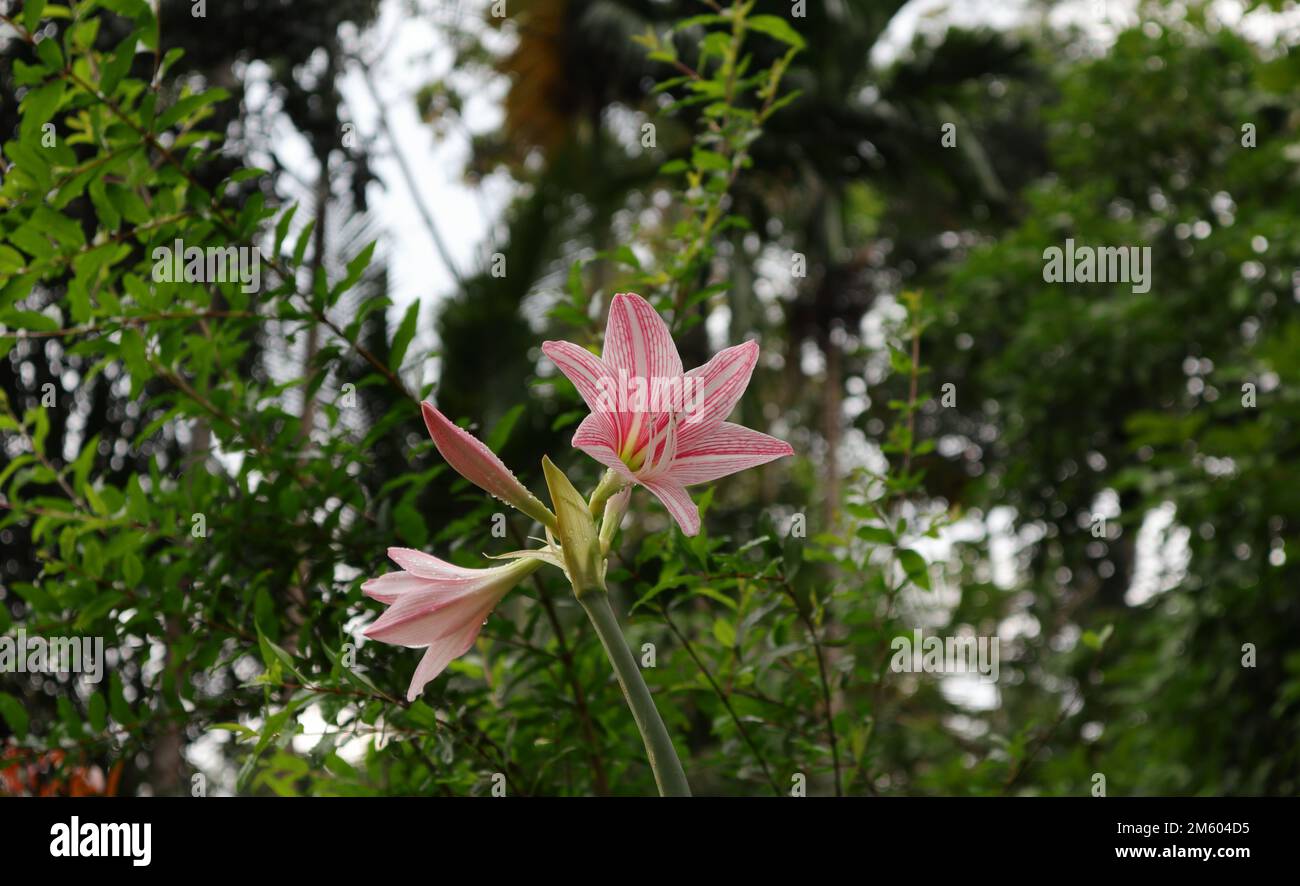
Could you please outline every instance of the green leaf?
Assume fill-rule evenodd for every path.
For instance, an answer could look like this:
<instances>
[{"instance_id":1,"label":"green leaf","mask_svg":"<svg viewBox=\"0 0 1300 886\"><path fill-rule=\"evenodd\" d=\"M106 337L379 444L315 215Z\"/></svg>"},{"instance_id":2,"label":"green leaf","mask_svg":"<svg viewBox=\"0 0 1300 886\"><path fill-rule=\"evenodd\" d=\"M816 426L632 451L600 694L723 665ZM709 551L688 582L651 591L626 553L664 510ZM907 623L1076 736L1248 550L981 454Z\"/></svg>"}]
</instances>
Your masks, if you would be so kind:
<instances>
[{"instance_id":1,"label":"green leaf","mask_svg":"<svg viewBox=\"0 0 1300 886\"><path fill-rule=\"evenodd\" d=\"M100 81L100 89L105 95L112 96L124 76L128 73L135 55L138 42L136 34L132 33L119 43L103 67L103 71Z\"/></svg>"},{"instance_id":2,"label":"green leaf","mask_svg":"<svg viewBox=\"0 0 1300 886\"><path fill-rule=\"evenodd\" d=\"M38 453L45 451L45 442L50 430L50 420L48 411L42 406L29 410L26 416L35 426L32 436L34 448Z\"/></svg>"},{"instance_id":3,"label":"green leaf","mask_svg":"<svg viewBox=\"0 0 1300 886\"><path fill-rule=\"evenodd\" d=\"M103 552L99 542L92 538L86 538L83 543L82 552L82 566L85 572L91 577L97 579L101 578L103 574Z\"/></svg>"},{"instance_id":4,"label":"green leaf","mask_svg":"<svg viewBox=\"0 0 1300 886\"><path fill-rule=\"evenodd\" d=\"M724 23L728 20L721 15L710 13L708 14L701 14L685 18L673 24L672 31L677 32L683 31L695 27Z\"/></svg>"},{"instance_id":5,"label":"green leaf","mask_svg":"<svg viewBox=\"0 0 1300 886\"><path fill-rule=\"evenodd\" d=\"M299 234L294 248L293 257L293 264L298 266L302 264L308 245L311 241L311 235L315 225L315 219L308 222Z\"/></svg>"},{"instance_id":6,"label":"green leaf","mask_svg":"<svg viewBox=\"0 0 1300 886\"><path fill-rule=\"evenodd\" d=\"M293 204L282 214L275 227L275 236L272 254L276 256L280 254L281 248L285 240L291 222L298 208L298 204Z\"/></svg>"},{"instance_id":7,"label":"green leaf","mask_svg":"<svg viewBox=\"0 0 1300 886\"><path fill-rule=\"evenodd\" d=\"M632 248L625 244L620 246L614 251L613 256L616 260L624 264L637 270L641 270L641 264Z\"/></svg>"},{"instance_id":8,"label":"green leaf","mask_svg":"<svg viewBox=\"0 0 1300 886\"><path fill-rule=\"evenodd\" d=\"M11 327L29 332L51 332L60 328L60 324L56 319L38 311L12 310L0 312L0 321Z\"/></svg>"},{"instance_id":9,"label":"green leaf","mask_svg":"<svg viewBox=\"0 0 1300 886\"><path fill-rule=\"evenodd\" d=\"M1100 651L1113 633L1114 628L1113 624L1108 624L1099 632L1088 630L1081 635L1082 644L1095 651Z\"/></svg>"},{"instance_id":10,"label":"green leaf","mask_svg":"<svg viewBox=\"0 0 1300 886\"><path fill-rule=\"evenodd\" d=\"M134 19L149 13L149 8L146 0L100 0L100 5L124 17Z\"/></svg>"},{"instance_id":11,"label":"green leaf","mask_svg":"<svg viewBox=\"0 0 1300 886\"><path fill-rule=\"evenodd\" d=\"M340 294L348 290L360 279L371 262L376 247L377 241L373 241L365 247L347 264L345 278L335 286L334 291Z\"/></svg>"},{"instance_id":12,"label":"green leaf","mask_svg":"<svg viewBox=\"0 0 1300 886\"><path fill-rule=\"evenodd\" d=\"M551 430L556 431L572 425L578 422L588 414L584 408L580 410L569 410L557 416L551 425Z\"/></svg>"},{"instance_id":13,"label":"green leaf","mask_svg":"<svg viewBox=\"0 0 1300 886\"><path fill-rule=\"evenodd\" d=\"M52 181L49 166L39 152L28 145L15 141L11 141L5 145L4 151L16 165L17 170L27 174L35 183L38 189L43 192L49 190ZM11 175L16 171L11 169Z\"/></svg>"},{"instance_id":14,"label":"green leaf","mask_svg":"<svg viewBox=\"0 0 1300 886\"><path fill-rule=\"evenodd\" d=\"M115 671L110 677L109 694L109 706L112 717L119 725L126 726L133 725L136 718L133 713L125 698L122 681Z\"/></svg>"},{"instance_id":15,"label":"green leaf","mask_svg":"<svg viewBox=\"0 0 1300 886\"><path fill-rule=\"evenodd\" d=\"M79 739L83 734L83 727L81 719L71 701L66 696L59 696L56 701L56 706L61 720L69 736Z\"/></svg>"},{"instance_id":16,"label":"green leaf","mask_svg":"<svg viewBox=\"0 0 1300 886\"><path fill-rule=\"evenodd\" d=\"M128 552L123 558L122 563L123 577L128 586L132 588L138 587L144 575L144 568L138 556L133 552Z\"/></svg>"},{"instance_id":17,"label":"green leaf","mask_svg":"<svg viewBox=\"0 0 1300 886\"><path fill-rule=\"evenodd\" d=\"M697 168L709 171L718 171L725 172L730 170L730 164L726 157L713 151L696 148L692 154L692 164Z\"/></svg>"},{"instance_id":18,"label":"green leaf","mask_svg":"<svg viewBox=\"0 0 1300 886\"><path fill-rule=\"evenodd\" d=\"M306 682L297 669L293 658L288 651L273 642L264 635L259 626L258 633L259 644L264 664L270 669L274 662L278 662L286 670L300 680Z\"/></svg>"},{"instance_id":19,"label":"green leaf","mask_svg":"<svg viewBox=\"0 0 1300 886\"><path fill-rule=\"evenodd\" d=\"M23 10L23 26L29 32L35 31L39 26L42 14L46 6L46 0L27 0Z\"/></svg>"},{"instance_id":20,"label":"green leaf","mask_svg":"<svg viewBox=\"0 0 1300 886\"><path fill-rule=\"evenodd\" d=\"M139 195L133 189L113 183L106 184L106 193L121 216L133 224L140 225L148 223L151 217L148 209Z\"/></svg>"},{"instance_id":21,"label":"green leaf","mask_svg":"<svg viewBox=\"0 0 1300 886\"><path fill-rule=\"evenodd\" d=\"M409 305L394 336L389 356L389 367L395 372L400 369L407 350L416 333L420 307L420 302L418 299Z\"/></svg>"},{"instance_id":22,"label":"green leaf","mask_svg":"<svg viewBox=\"0 0 1300 886\"><path fill-rule=\"evenodd\" d=\"M102 20L97 17L81 20L70 26L66 32L65 46L70 49L75 49L79 54L85 52L93 46Z\"/></svg>"},{"instance_id":23,"label":"green leaf","mask_svg":"<svg viewBox=\"0 0 1300 886\"><path fill-rule=\"evenodd\" d=\"M419 548L424 547L428 540L428 531L418 510L408 500L396 506L393 511L393 517L400 535L414 547Z\"/></svg>"},{"instance_id":24,"label":"green leaf","mask_svg":"<svg viewBox=\"0 0 1300 886\"><path fill-rule=\"evenodd\" d=\"M53 71L61 71L64 67L64 58L57 41L51 38L46 38L37 43L35 49L37 56Z\"/></svg>"},{"instance_id":25,"label":"green leaf","mask_svg":"<svg viewBox=\"0 0 1300 886\"><path fill-rule=\"evenodd\" d=\"M803 38L786 20L774 15L758 15L746 20L746 24L748 28L767 35L799 49L805 48L806 44Z\"/></svg>"},{"instance_id":26,"label":"green leaf","mask_svg":"<svg viewBox=\"0 0 1300 886\"><path fill-rule=\"evenodd\" d=\"M109 231L115 231L119 228L121 221L121 215L112 201L108 198L103 179L97 179L89 184L87 190L96 213L102 225Z\"/></svg>"},{"instance_id":27,"label":"green leaf","mask_svg":"<svg viewBox=\"0 0 1300 886\"><path fill-rule=\"evenodd\" d=\"M7 275L15 272L25 267L26 263L22 255L11 247L0 245L0 275Z\"/></svg>"},{"instance_id":28,"label":"green leaf","mask_svg":"<svg viewBox=\"0 0 1300 886\"><path fill-rule=\"evenodd\" d=\"M22 118L20 129L20 137L24 142L39 138L42 126L52 118L62 100L66 86L65 81L61 79L54 79L42 86L29 92L24 98L21 106Z\"/></svg>"},{"instance_id":29,"label":"green leaf","mask_svg":"<svg viewBox=\"0 0 1300 886\"><path fill-rule=\"evenodd\" d=\"M525 405L517 404L508 411L495 425L485 441L486 445L494 452L499 453L509 438L518 420L525 410Z\"/></svg>"},{"instance_id":30,"label":"green leaf","mask_svg":"<svg viewBox=\"0 0 1300 886\"><path fill-rule=\"evenodd\" d=\"M19 700L8 693L0 692L0 714L19 740L26 738L29 721L27 713Z\"/></svg>"},{"instance_id":31,"label":"green leaf","mask_svg":"<svg viewBox=\"0 0 1300 886\"><path fill-rule=\"evenodd\" d=\"M921 555L913 550L904 548L898 550L898 559L908 579L925 590L931 590L931 582L927 563Z\"/></svg>"},{"instance_id":32,"label":"green leaf","mask_svg":"<svg viewBox=\"0 0 1300 886\"><path fill-rule=\"evenodd\" d=\"M568 273L566 287L570 297L571 304L580 312L586 306L589 297L584 288L582 272L582 263L578 261L573 261L570 266Z\"/></svg>"},{"instance_id":33,"label":"green leaf","mask_svg":"<svg viewBox=\"0 0 1300 886\"><path fill-rule=\"evenodd\" d=\"M870 543L882 545L891 545L895 542L895 538L892 532L887 529L873 526L862 526L857 529L856 534L858 537Z\"/></svg>"},{"instance_id":34,"label":"green leaf","mask_svg":"<svg viewBox=\"0 0 1300 886\"><path fill-rule=\"evenodd\" d=\"M166 74L173 64L183 57L185 53L183 49L179 47L173 47L164 54L159 70L158 76L161 77Z\"/></svg>"},{"instance_id":35,"label":"green leaf","mask_svg":"<svg viewBox=\"0 0 1300 886\"><path fill-rule=\"evenodd\" d=\"M102 733L107 728L107 704L101 694L97 692L90 697L88 704L88 717L92 730L96 733Z\"/></svg>"}]
</instances>

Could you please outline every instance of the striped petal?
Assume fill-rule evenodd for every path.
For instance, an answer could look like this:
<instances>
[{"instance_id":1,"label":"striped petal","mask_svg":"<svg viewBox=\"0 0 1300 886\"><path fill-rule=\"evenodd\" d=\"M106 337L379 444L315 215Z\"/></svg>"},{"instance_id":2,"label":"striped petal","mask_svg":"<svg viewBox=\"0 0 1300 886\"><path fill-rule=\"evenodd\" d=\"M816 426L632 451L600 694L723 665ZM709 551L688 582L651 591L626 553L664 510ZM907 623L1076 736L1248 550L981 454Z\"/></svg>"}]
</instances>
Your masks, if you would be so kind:
<instances>
[{"instance_id":1,"label":"striped petal","mask_svg":"<svg viewBox=\"0 0 1300 886\"><path fill-rule=\"evenodd\" d=\"M593 415L610 412L612 408L608 400L610 390L609 385L613 384L616 376L602 360L583 347L567 341L545 341L542 346L543 352L573 384Z\"/></svg>"},{"instance_id":2,"label":"striped petal","mask_svg":"<svg viewBox=\"0 0 1300 886\"><path fill-rule=\"evenodd\" d=\"M430 403L424 401L422 408L426 425L435 444L445 460L461 475L493 496L548 526L554 526L554 515L522 485L501 460L482 442L453 423Z\"/></svg>"},{"instance_id":3,"label":"striped petal","mask_svg":"<svg viewBox=\"0 0 1300 886\"><path fill-rule=\"evenodd\" d=\"M603 362L615 375L621 368L631 377L640 377L648 382L680 376L683 372L683 366L667 325L651 305L638 295L631 293L615 294L610 306L602 358Z\"/></svg>"},{"instance_id":4,"label":"striped petal","mask_svg":"<svg viewBox=\"0 0 1300 886\"><path fill-rule=\"evenodd\" d=\"M708 482L794 453L792 447L784 441L740 425L726 422L716 426L704 438L683 444L680 439L676 456L665 478L685 486Z\"/></svg>"},{"instance_id":5,"label":"striped petal","mask_svg":"<svg viewBox=\"0 0 1300 886\"><path fill-rule=\"evenodd\" d=\"M414 674L407 693L407 702L413 702L419 697L425 686L439 675L451 661L467 653L473 645L481 630L481 622L470 622L461 632L440 639L429 645Z\"/></svg>"},{"instance_id":6,"label":"striped petal","mask_svg":"<svg viewBox=\"0 0 1300 886\"><path fill-rule=\"evenodd\" d=\"M496 573L491 569L475 569L460 567L419 551L398 547L389 547L388 556L403 569L363 582L362 589L364 594L382 603L391 604L404 597L416 597L429 604L474 591L500 577L504 567L497 567Z\"/></svg>"},{"instance_id":7,"label":"striped petal","mask_svg":"<svg viewBox=\"0 0 1300 886\"><path fill-rule=\"evenodd\" d=\"M423 578L443 580L472 580L481 577L485 570L461 567L420 551L401 547L389 547L387 551L388 556L399 566L408 572Z\"/></svg>"},{"instance_id":8,"label":"striped petal","mask_svg":"<svg viewBox=\"0 0 1300 886\"><path fill-rule=\"evenodd\" d=\"M572 439L572 445L607 467L611 468L629 482L635 482L635 477L627 466L620 458L614 447L617 443L617 438L611 436L602 416L595 414L590 414L580 423Z\"/></svg>"},{"instance_id":9,"label":"striped petal","mask_svg":"<svg viewBox=\"0 0 1300 886\"><path fill-rule=\"evenodd\" d=\"M517 560L505 565L486 569L470 570L475 576L448 580L417 578L424 585L396 594L383 594L392 602L376 621L363 631L365 636L396 645L423 646L457 631L469 620L482 620L482 615L494 608L499 601L524 578L542 565L540 560ZM396 573L400 576L412 573Z\"/></svg>"},{"instance_id":10,"label":"striped petal","mask_svg":"<svg viewBox=\"0 0 1300 886\"><path fill-rule=\"evenodd\" d=\"M722 350L707 363L687 373L687 396L698 400L688 400L688 404L696 408L688 409L679 432L679 445L686 447L708 435L712 429L728 417L747 388L759 355L758 342L750 341Z\"/></svg>"},{"instance_id":11,"label":"striped petal","mask_svg":"<svg viewBox=\"0 0 1300 886\"><path fill-rule=\"evenodd\" d=\"M366 581L362 585L362 592L376 601L390 605L403 596L428 590L429 583L427 580L408 572L398 570Z\"/></svg>"},{"instance_id":12,"label":"striped petal","mask_svg":"<svg viewBox=\"0 0 1300 886\"><path fill-rule=\"evenodd\" d=\"M666 477L661 479L642 482L642 485L657 497L680 527L684 535L691 536L698 534L700 527L700 517L698 509L683 486L671 478Z\"/></svg>"},{"instance_id":13,"label":"striped petal","mask_svg":"<svg viewBox=\"0 0 1300 886\"><path fill-rule=\"evenodd\" d=\"M474 619L478 613L491 610L501 599L502 594L469 593L448 598L422 599L417 593L401 596L372 624L362 632L366 637L391 644L412 647L424 646L458 632Z\"/></svg>"}]
</instances>

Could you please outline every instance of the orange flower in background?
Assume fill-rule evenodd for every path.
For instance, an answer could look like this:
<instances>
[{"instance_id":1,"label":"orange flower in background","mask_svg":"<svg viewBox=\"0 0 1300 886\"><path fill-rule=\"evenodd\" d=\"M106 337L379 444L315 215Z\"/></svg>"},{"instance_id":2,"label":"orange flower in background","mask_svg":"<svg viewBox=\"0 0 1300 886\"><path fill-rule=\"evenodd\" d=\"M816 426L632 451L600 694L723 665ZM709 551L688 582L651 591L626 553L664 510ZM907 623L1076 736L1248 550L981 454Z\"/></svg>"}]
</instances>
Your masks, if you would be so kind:
<instances>
[{"instance_id":1,"label":"orange flower in background","mask_svg":"<svg viewBox=\"0 0 1300 886\"><path fill-rule=\"evenodd\" d=\"M9 748L0 755L0 796L62 796L79 797L116 795L123 766L121 761L113 764L106 779L102 769L97 765L83 766L77 765L67 766L65 751L56 749L37 756L20 748Z\"/></svg>"}]
</instances>

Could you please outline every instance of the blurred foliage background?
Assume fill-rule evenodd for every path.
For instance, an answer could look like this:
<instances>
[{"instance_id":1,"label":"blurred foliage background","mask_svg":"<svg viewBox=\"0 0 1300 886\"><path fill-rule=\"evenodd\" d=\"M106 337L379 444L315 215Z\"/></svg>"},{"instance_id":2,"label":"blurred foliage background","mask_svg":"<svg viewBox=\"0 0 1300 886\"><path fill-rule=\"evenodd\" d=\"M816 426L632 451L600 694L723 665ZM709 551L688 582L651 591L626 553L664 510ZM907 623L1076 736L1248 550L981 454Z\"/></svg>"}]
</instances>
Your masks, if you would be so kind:
<instances>
[{"instance_id":1,"label":"blurred foliage background","mask_svg":"<svg viewBox=\"0 0 1300 886\"><path fill-rule=\"evenodd\" d=\"M544 453L590 488L598 467L568 445L581 402L539 352L546 337L598 342L609 295L632 288L671 316L687 367L750 337L764 350L738 420L791 441L798 455L697 490L705 530L689 539L640 491L609 568L614 600L698 794L1054 794L1151 794L1287 794L1300 790L1300 615L1294 542L1300 545L1300 206L1295 3L1025 3L1016 26L968 27L928 14L911 42L892 46L908 7L886 0L746 3L744 43L708 3L648 0L511 0L498 18L489 2L394 2L398 15L434 22L455 70L406 97L440 139L479 90L502 96L494 126L474 131L467 181L507 176L512 194L481 262L431 305L393 303L384 259L385 219L370 215L367 194L411 185L374 176L378 139L354 138L356 115L338 89L346 70L376 81L361 47L382 9L377 2L212 3L198 20L189 0L101 0L71 5L7 3L0 31L0 393L0 633L105 637L109 663L100 685L63 675L0 673L0 793L490 794L640 794L655 786L606 658L560 575L542 570L494 613L476 646L410 706L400 699L419 654L358 638L379 607L359 594L397 543L473 566L537 533L512 513L506 540L491 534L499 505L449 471L425 437L417 401L426 395L485 439L536 492ZM225 284L150 284L153 248L181 238L188 245L261 245L262 292ZM891 641L920 628L930 635L999 638L999 681L893 671ZM1153 285L1045 283L1043 251L1066 242L1151 248ZM289 125L311 149L311 175L277 153L273 127ZM458 226L425 206L434 261ZM776 69L786 96L765 116L760 74Z\"/></svg>"}]
</instances>

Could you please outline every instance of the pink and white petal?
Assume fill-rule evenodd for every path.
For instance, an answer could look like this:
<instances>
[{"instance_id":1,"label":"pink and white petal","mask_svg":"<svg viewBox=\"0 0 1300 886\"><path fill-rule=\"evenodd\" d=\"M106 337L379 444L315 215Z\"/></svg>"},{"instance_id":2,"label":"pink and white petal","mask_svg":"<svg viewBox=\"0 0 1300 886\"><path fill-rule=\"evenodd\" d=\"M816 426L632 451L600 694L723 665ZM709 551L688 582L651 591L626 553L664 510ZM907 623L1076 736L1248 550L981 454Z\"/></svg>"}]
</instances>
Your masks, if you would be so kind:
<instances>
[{"instance_id":1,"label":"pink and white petal","mask_svg":"<svg viewBox=\"0 0 1300 886\"><path fill-rule=\"evenodd\" d=\"M659 499L682 530L685 535L692 536L698 534L700 527L700 517L698 509L683 486L670 478L666 477L658 480L645 481L641 484Z\"/></svg>"},{"instance_id":2,"label":"pink and white petal","mask_svg":"<svg viewBox=\"0 0 1300 886\"><path fill-rule=\"evenodd\" d=\"M675 460L678 444L678 421L675 416L667 416L664 422L660 424L645 442L644 459L636 473L638 480L643 483L662 477L669 473Z\"/></svg>"},{"instance_id":3,"label":"pink and white petal","mask_svg":"<svg viewBox=\"0 0 1300 886\"><path fill-rule=\"evenodd\" d=\"M708 482L794 453L792 447L786 442L746 427L728 422L718 425L705 437L686 444L679 443L676 457L665 477L685 486Z\"/></svg>"},{"instance_id":4,"label":"pink and white petal","mask_svg":"<svg viewBox=\"0 0 1300 886\"><path fill-rule=\"evenodd\" d=\"M579 345L565 341L545 341L542 346L543 352L573 384L584 401L593 414L602 414L611 411L610 397L616 394L616 374L598 357Z\"/></svg>"},{"instance_id":5,"label":"pink and white petal","mask_svg":"<svg viewBox=\"0 0 1300 886\"><path fill-rule=\"evenodd\" d=\"M610 306L602 358L606 366L616 374L622 368L629 378L640 377L649 382L657 378L664 379L683 375L683 366L669 329L661 317L647 301L632 292L614 295Z\"/></svg>"},{"instance_id":6,"label":"pink and white petal","mask_svg":"<svg viewBox=\"0 0 1300 886\"><path fill-rule=\"evenodd\" d=\"M600 416L594 414L588 416L581 422L572 439L572 445L607 467L614 469L622 477L629 482L636 482L634 475L621 460L612 445Z\"/></svg>"},{"instance_id":7,"label":"pink and white petal","mask_svg":"<svg viewBox=\"0 0 1300 886\"><path fill-rule=\"evenodd\" d=\"M382 603L391 604L404 595L426 591L430 584L429 580L405 571L395 571L366 581L361 585L363 594Z\"/></svg>"},{"instance_id":8,"label":"pink and white petal","mask_svg":"<svg viewBox=\"0 0 1300 886\"><path fill-rule=\"evenodd\" d=\"M413 702L419 697L426 685L440 675L453 660L467 653L474 643L481 629L481 622L477 622L458 633L440 639L429 645L415 671L407 693L407 702Z\"/></svg>"},{"instance_id":9,"label":"pink and white petal","mask_svg":"<svg viewBox=\"0 0 1300 886\"><path fill-rule=\"evenodd\" d=\"M690 406L697 406L686 411L679 436L679 444L686 445L706 435L710 430L728 417L748 386L759 355L758 342L750 341L723 350L714 356L709 362L686 373L687 383L684 387L684 396Z\"/></svg>"},{"instance_id":10,"label":"pink and white petal","mask_svg":"<svg viewBox=\"0 0 1300 886\"><path fill-rule=\"evenodd\" d=\"M518 480L509 469L485 444L453 423L430 403L421 403L426 426L440 453L453 469L488 493L545 523L546 509Z\"/></svg>"},{"instance_id":11,"label":"pink and white petal","mask_svg":"<svg viewBox=\"0 0 1300 886\"><path fill-rule=\"evenodd\" d=\"M405 570L423 578L439 580L473 580L481 575L481 570L458 566L426 553L413 549L401 547L388 547L387 552L388 557Z\"/></svg>"},{"instance_id":12,"label":"pink and white petal","mask_svg":"<svg viewBox=\"0 0 1300 886\"><path fill-rule=\"evenodd\" d=\"M490 593L472 593L450 598L432 598L418 593L400 597L369 626L362 633L367 637L387 643L411 647L427 645L438 639L457 632L485 609L489 610L500 600L500 594Z\"/></svg>"}]
</instances>

